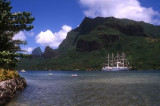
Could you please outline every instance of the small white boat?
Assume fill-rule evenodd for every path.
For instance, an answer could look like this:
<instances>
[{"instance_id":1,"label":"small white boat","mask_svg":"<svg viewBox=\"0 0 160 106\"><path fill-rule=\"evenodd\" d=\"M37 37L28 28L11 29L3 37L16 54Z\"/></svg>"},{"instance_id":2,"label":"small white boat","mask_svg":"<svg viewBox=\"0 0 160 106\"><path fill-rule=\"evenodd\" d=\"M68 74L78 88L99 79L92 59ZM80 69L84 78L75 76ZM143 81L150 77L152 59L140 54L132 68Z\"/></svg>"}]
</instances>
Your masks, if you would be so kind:
<instances>
[{"instance_id":1,"label":"small white boat","mask_svg":"<svg viewBox=\"0 0 160 106\"><path fill-rule=\"evenodd\" d=\"M22 73L23 71L23 73L27 71L23 70L21 70Z\"/></svg>"},{"instance_id":2,"label":"small white boat","mask_svg":"<svg viewBox=\"0 0 160 106\"><path fill-rule=\"evenodd\" d=\"M75 74L70 75L73 77L77 77L79 75Z\"/></svg>"},{"instance_id":3,"label":"small white boat","mask_svg":"<svg viewBox=\"0 0 160 106\"><path fill-rule=\"evenodd\" d=\"M51 76L54 74L50 73L47 75Z\"/></svg>"}]
</instances>

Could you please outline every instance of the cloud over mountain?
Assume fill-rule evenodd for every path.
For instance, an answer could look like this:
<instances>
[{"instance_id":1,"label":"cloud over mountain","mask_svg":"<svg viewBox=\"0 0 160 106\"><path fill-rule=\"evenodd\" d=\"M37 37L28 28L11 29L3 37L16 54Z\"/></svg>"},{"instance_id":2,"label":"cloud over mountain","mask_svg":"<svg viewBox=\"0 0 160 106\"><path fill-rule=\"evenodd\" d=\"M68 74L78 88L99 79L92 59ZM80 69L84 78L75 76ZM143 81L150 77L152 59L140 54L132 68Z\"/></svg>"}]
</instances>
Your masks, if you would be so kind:
<instances>
[{"instance_id":1,"label":"cloud over mountain","mask_svg":"<svg viewBox=\"0 0 160 106\"><path fill-rule=\"evenodd\" d=\"M65 25L61 27L63 28L58 32L53 33L51 30L48 30L44 32L42 30L36 37L36 43L41 44L43 46L49 46L54 48L58 48L58 47L61 43L66 37L68 32L71 31L72 28L69 26Z\"/></svg>"},{"instance_id":2,"label":"cloud over mountain","mask_svg":"<svg viewBox=\"0 0 160 106\"><path fill-rule=\"evenodd\" d=\"M151 8L142 7L139 1L137 0L80 0L80 2L85 8L84 14L89 17L95 17L99 16L106 17L113 16L117 18L125 18L132 19L138 21L143 21L154 24L160 24L160 13L154 10L150 7Z\"/></svg>"}]
</instances>

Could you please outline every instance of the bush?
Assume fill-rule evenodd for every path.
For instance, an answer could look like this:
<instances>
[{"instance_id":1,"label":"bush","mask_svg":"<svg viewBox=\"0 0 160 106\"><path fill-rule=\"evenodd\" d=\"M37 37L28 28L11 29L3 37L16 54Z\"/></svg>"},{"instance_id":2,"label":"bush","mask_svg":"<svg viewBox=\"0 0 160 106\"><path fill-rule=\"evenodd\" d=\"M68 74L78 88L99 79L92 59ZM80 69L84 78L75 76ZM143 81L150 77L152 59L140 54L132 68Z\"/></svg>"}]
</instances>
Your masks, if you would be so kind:
<instances>
[{"instance_id":1,"label":"bush","mask_svg":"<svg viewBox=\"0 0 160 106\"><path fill-rule=\"evenodd\" d=\"M11 79L15 78L19 78L20 76L17 71L12 70L8 70L0 69L0 81L8 80Z\"/></svg>"}]
</instances>

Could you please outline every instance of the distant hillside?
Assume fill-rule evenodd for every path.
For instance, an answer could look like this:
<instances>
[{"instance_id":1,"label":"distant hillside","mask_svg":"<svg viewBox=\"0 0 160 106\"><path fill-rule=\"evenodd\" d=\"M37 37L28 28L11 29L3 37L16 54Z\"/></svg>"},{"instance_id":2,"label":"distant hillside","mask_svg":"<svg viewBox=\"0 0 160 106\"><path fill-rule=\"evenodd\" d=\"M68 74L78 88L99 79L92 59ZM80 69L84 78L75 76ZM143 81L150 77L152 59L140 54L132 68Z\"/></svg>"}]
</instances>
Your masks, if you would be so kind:
<instances>
[{"instance_id":1,"label":"distant hillside","mask_svg":"<svg viewBox=\"0 0 160 106\"><path fill-rule=\"evenodd\" d=\"M43 53L41 49L39 48L41 47L39 47L35 48L32 52L32 55L35 56L41 56Z\"/></svg>"},{"instance_id":2,"label":"distant hillside","mask_svg":"<svg viewBox=\"0 0 160 106\"><path fill-rule=\"evenodd\" d=\"M47 59L42 58L35 58L30 60L24 59L18 64L19 68L22 68L27 61L30 62L24 68L32 70L37 70L41 69L42 70L46 69L59 70L73 70L77 69L82 70L101 70L103 64L108 53L120 53L124 52L127 56L127 58L134 69L160 69L160 26L156 26L143 22L137 22L132 20L126 19L118 19L113 17L109 17L105 18L99 17L93 19L86 17L80 25L79 27L69 32L66 39L63 41L56 52L58 56ZM43 59L43 62L39 62L42 60ZM36 68L38 65L39 69Z\"/></svg>"},{"instance_id":3,"label":"distant hillside","mask_svg":"<svg viewBox=\"0 0 160 106\"><path fill-rule=\"evenodd\" d=\"M32 55L31 55L33 58L38 57L49 58L57 56L58 54L57 50L55 50L48 46L46 46L44 51L43 53L40 47L35 48L32 52Z\"/></svg>"},{"instance_id":4,"label":"distant hillside","mask_svg":"<svg viewBox=\"0 0 160 106\"><path fill-rule=\"evenodd\" d=\"M47 46L46 47L44 53L43 52L42 57L47 58L49 58L54 57L58 55L57 51L52 49L51 47Z\"/></svg>"}]
</instances>

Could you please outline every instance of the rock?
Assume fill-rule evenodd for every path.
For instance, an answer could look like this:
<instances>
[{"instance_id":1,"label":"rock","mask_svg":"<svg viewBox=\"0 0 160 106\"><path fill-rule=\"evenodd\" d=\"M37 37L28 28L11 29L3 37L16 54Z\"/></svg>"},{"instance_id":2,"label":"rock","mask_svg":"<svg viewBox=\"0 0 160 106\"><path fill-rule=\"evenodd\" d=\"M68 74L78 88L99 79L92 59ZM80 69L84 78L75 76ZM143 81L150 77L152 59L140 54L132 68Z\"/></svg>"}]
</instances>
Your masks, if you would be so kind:
<instances>
[{"instance_id":1,"label":"rock","mask_svg":"<svg viewBox=\"0 0 160 106\"><path fill-rule=\"evenodd\" d=\"M13 98L17 91L18 92L20 90L24 89L27 85L26 80L25 79L21 77L22 78L17 78L5 81L0 82L0 106L3 105Z\"/></svg>"}]
</instances>

